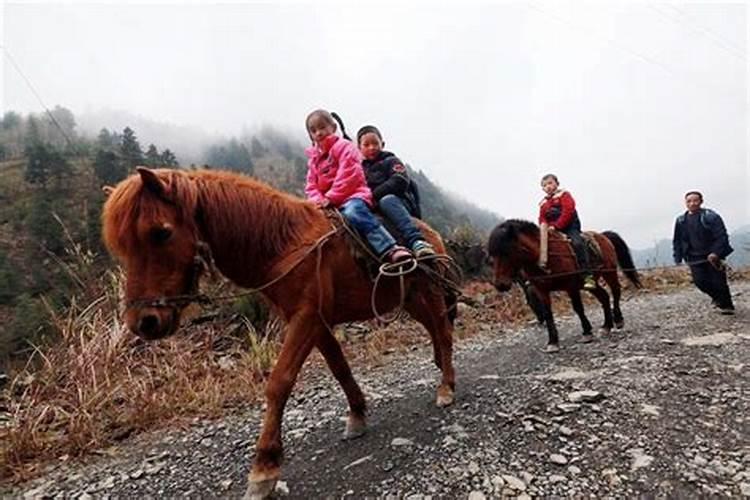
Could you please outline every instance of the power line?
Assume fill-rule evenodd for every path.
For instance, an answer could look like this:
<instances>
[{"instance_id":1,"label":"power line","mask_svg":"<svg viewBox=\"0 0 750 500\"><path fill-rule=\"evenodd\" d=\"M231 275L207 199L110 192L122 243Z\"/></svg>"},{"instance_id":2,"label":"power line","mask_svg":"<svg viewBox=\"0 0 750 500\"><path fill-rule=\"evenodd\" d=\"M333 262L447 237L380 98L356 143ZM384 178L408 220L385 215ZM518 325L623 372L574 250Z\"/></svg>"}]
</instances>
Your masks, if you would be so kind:
<instances>
[{"instance_id":1,"label":"power line","mask_svg":"<svg viewBox=\"0 0 750 500\"><path fill-rule=\"evenodd\" d=\"M721 49L726 53L747 63L747 59L744 51L733 45L725 42L721 43L717 43L718 38L712 40L710 36L708 36L708 30L698 28L683 21L678 17L676 17L652 4L647 4L647 6L663 17L682 27L684 27L695 33L702 35L710 40L715 47Z\"/></svg>"},{"instance_id":2,"label":"power line","mask_svg":"<svg viewBox=\"0 0 750 500\"><path fill-rule=\"evenodd\" d=\"M73 143L44 102L39 94L31 82L25 75L19 66L15 61L10 52L5 45L0 45L8 60L24 81L37 100L51 120L65 139L69 147L73 147Z\"/></svg>"},{"instance_id":3,"label":"power line","mask_svg":"<svg viewBox=\"0 0 750 500\"><path fill-rule=\"evenodd\" d=\"M548 11L530 2L529 6L533 9L577 31L583 32L583 34L596 38L619 50L627 53L633 57L646 63L657 67L676 78L691 84L697 87L708 88L715 92L725 93L726 89L709 84L701 83L686 78L665 64L651 56L642 53L620 44L616 42L612 39L602 35L589 27L573 24L568 20L554 13Z\"/></svg>"}]
</instances>

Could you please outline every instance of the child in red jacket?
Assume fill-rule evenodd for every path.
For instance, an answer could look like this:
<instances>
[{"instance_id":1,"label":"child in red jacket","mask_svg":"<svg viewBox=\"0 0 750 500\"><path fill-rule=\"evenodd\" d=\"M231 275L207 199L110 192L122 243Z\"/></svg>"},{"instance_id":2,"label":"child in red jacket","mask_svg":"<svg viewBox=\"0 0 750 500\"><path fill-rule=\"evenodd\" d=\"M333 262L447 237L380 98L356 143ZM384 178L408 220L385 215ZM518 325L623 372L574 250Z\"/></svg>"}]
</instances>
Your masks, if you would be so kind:
<instances>
[{"instance_id":1,"label":"child in red jacket","mask_svg":"<svg viewBox=\"0 0 750 500\"><path fill-rule=\"evenodd\" d=\"M590 269L590 264L581 233L581 225L576 208L575 200L569 192L560 188L558 178L553 174L546 174L541 181L541 186L546 195L544 199L540 202L539 223L547 223L551 227L566 234L571 241L580 267L584 270L584 289L593 289L597 286Z\"/></svg>"}]
</instances>

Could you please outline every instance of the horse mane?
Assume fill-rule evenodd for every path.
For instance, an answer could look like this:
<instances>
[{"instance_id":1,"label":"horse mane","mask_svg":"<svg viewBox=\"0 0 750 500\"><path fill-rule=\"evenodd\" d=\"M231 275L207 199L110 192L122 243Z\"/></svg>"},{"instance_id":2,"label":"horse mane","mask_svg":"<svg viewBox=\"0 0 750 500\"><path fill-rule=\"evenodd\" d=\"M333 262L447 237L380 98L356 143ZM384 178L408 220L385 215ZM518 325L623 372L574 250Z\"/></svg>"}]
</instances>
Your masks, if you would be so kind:
<instances>
[{"instance_id":1,"label":"horse mane","mask_svg":"<svg viewBox=\"0 0 750 500\"><path fill-rule=\"evenodd\" d=\"M526 235L534 237L539 237L540 231L538 226L532 222L520 219L509 219L495 227L491 233L488 244L488 252L490 256L497 257L508 256L516 239L518 235Z\"/></svg>"},{"instance_id":2,"label":"horse mane","mask_svg":"<svg viewBox=\"0 0 750 500\"><path fill-rule=\"evenodd\" d=\"M320 211L301 199L279 191L262 182L233 172L205 170L189 171L159 169L154 171L167 188L160 196L144 185L138 173L121 182L108 198L102 215L104 240L109 249L119 256L132 255L143 244L132 229L139 220L158 221L163 219L167 210L176 210L178 222L208 233L200 235L208 239L221 240L231 234L235 242L246 248L252 248L256 257L265 259L279 255L290 243L304 238L305 234L325 220ZM248 227L244 232L238 232L239 227Z\"/></svg>"}]
</instances>

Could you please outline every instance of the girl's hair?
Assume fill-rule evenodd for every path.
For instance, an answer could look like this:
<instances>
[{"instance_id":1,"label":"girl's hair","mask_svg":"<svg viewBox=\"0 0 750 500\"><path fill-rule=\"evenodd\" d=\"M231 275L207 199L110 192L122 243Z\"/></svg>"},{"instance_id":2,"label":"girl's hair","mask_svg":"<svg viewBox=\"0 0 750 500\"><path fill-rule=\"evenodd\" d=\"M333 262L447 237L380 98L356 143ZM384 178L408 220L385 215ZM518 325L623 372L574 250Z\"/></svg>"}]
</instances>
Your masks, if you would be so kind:
<instances>
[{"instance_id":1,"label":"girl's hair","mask_svg":"<svg viewBox=\"0 0 750 500\"><path fill-rule=\"evenodd\" d=\"M343 137L348 140L352 140L347 134L342 120L337 113L321 109L317 109L308 115L305 122L309 134L309 127L310 121L314 118L318 118L322 119L329 124L334 127L334 133L337 129L337 123L341 129Z\"/></svg>"},{"instance_id":2,"label":"girl's hair","mask_svg":"<svg viewBox=\"0 0 750 500\"><path fill-rule=\"evenodd\" d=\"M542 177L541 182L542 183L548 179L553 179L558 185L559 183L559 181L556 175L549 173L551 174L547 174Z\"/></svg>"},{"instance_id":3,"label":"girl's hair","mask_svg":"<svg viewBox=\"0 0 750 500\"><path fill-rule=\"evenodd\" d=\"M368 125L361 127L357 133L357 144L359 145L363 136L370 133L374 133L380 140L382 143L383 138L379 130L375 126L371 125Z\"/></svg>"}]
</instances>

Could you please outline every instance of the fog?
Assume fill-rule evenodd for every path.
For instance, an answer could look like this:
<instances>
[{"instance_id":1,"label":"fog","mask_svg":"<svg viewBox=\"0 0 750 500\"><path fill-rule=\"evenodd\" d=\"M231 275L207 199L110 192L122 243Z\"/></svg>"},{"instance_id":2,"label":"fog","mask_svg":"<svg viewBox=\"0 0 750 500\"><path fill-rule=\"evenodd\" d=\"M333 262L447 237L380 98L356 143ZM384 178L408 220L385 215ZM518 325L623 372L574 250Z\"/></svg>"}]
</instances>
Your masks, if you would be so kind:
<instances>
[{"instance_id":1,"label":"fog","mask_svg":"<svg viewBox=\"0 0 750 500\"><path fill-rule=\"evenodd\" d=\"M308 112L321 107L341 113L351 133L366 123L382 129L388 148L446 188L504 217L535 219L540 198L539 177L548 172L556 173L576 198L585 228L618 230L634 247L644 247L671 234L674 218L682 209L685 190L703 190L707 206L720 211L730 229L750 223L750 170L748 166L747 7L743 4L528 2L506 3L417 2L413 3L371 2L361 5L321 1L210 4L198 2L149 5L139 3L59 4L5 2L2 12L2 111L41 112L41 104L8 59L9 52L47 106L62 105L82 116L106 109L130 112L150 120L227 136L268 123L305 141L304 119Z\"/></svg>"}]
</instances>

